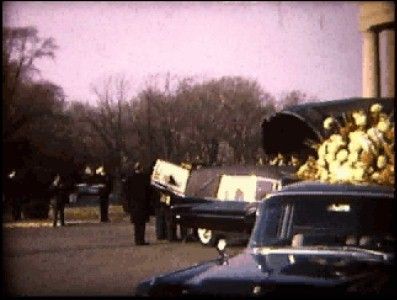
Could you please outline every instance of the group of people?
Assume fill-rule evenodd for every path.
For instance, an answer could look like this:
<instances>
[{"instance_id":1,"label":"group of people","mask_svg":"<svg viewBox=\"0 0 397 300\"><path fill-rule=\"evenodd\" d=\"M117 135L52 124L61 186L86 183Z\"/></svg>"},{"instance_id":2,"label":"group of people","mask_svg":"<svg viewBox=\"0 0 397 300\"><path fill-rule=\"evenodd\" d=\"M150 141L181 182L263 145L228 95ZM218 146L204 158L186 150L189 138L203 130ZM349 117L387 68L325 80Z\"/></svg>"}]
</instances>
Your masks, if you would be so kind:
<instances>
[{"instance_id":1,"label":"group of people","mask_svg":"<svg viewBox=\"0 0 397 300\"><path fill-rule=\"evenodd\" d=\"M136 245L147 245L145 238L145 228L150 219L150 215L155 214L156 222L156 236L157 240L177 241L177 226L170 208L170 196L163 194L155 189L150 184L151 172L143 172L143 169L138 162L134 167L134 171L125 178L124 185L124 192L128 205L128 211L130 215L130 220L134 227L134 237ZM78 176L78 178L72 174L60 173L55 176L52 182L47 189L51 200L50 202L53 209L53 227L61 226L65 226L65 207L70 201L70 195L77 192L76 188L76 184L82 181L89 183L102 184L102 188L99 190L100 208L100 222L109 222L109 197L112 190L112 177L108 174L102 172L98 174ZM22 208L22 196L17 192L22 190L17 187L18 176L15 172L9 175L8 191L7 196L12 204L12 211L14 220L20 220ZM186 240L187 234L187 230L181 227L181 238Z\"/></svg>"},{"instance_id":2,"label":"group of people","mask_svg":"<svg viewBox=\"0 0 397 300\"><path fill-rule=\"evenodd\" d=\"M70 197L71 193L76 192L75 188L76 183L71 176L57 174L50 188L53 192L52 202L53 212L53 227L57 227L58 221L60 221L60 226L65 226L65 219L64 215L65 205L70 202ZM112 190L112 180L111 176L103 172L94 176L91 176L90 181L94 181L97 183L101 183L102 187L99 191L100 213L100 222L108 222L109 220L108 212L109 208L109 196Z\"/></svg>"}]
</instances>

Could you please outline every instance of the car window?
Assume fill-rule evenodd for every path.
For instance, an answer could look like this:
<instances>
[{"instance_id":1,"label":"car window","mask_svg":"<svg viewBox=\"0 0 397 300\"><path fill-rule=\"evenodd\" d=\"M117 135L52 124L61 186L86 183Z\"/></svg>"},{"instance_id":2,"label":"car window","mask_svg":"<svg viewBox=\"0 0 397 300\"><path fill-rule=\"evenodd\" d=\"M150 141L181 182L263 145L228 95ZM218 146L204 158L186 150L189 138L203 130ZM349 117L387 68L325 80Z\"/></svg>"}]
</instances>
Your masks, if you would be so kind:
<instances>
[{"instance_id":1,"label":"car window","mask_svg":"<svg viewBox=\"0 0 397 300\"><path fill-rule=\"evenodd\" d=\"M312 230L318 231L332 229L337 229L344 230L353 229L359 227L359 220L360 206L358 205L350 204L342 202L331 202L319 201L321 202L310 201L310 209L306 208L309 204L304 202L295 204L295 212L293 224L293 234L298 232L303 233L309 230L314 231ZM338 209L338 207L345 208L350 208L348 209Z\"/></svg>"},{"instance_id":2,"label":"car window","mask_svg":"<svg viewBox=\"0 0 397 300\"><path fill-rule=\"evenodd\" d=\"M218 189L217 198L222 201L236 201L255 202L255 194L257 178L255 175L245 175L241 176L229 175L222 175Z\"/></svg>"},{"instance_id":3,"label":"car window","mask_svg":"<svg viewBox=\"0 0 397 300\"><path fill-rule=\"evenodd\" d=\"M275 182L258 178L256 188L256 200L258 200L262 199L269 193L270 193L274 190Z\"/></svg>"},{"instance_id":4,"label":"car window","mask_svg":"<svg viewBox=\"0 0 397 300\"><path fill-rule=\"evenodd\" d=\"M278 201L271 201L267 204L263 204L252 237L256 244L267 245L292 245L294 237L298 237L308 245L354 244L359 245L370 245L366 241L383 239L387 237L387 241L394 241L393 228L393 198L350 197L328 196L303 196L306 198L282 198Z\"/></svg>"},{"instance_id":5,"label":"car window","mask_svg":"<svg viewBox=\"0 0 397 300\"><path fill-rule=\"evenodd\" d=\"M273 205L269 206L264 210L264 214L261 218L266 226L261 226L258 223L251 239L255 244L255 240L265 240L269 244L280 244L284 243L286 238L288 238L288 233L290 229L291 223L291 219L293 216L293 206L289 204L282 205Z\"/></svg>"}]
</instances>

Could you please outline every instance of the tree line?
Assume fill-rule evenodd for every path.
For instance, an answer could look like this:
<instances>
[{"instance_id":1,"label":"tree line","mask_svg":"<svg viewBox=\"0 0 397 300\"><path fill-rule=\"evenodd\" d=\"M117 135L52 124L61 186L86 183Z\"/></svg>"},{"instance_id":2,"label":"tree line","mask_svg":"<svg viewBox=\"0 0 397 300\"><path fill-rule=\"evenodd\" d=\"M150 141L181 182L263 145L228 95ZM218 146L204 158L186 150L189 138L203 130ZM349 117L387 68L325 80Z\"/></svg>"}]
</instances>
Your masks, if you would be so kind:
<instances>
[{"instance_id":1,"label":"tree line","mask_svg":"<svg viewBox=\"0 0 397 300\"><path fill-rule=\"evenodd\" d=\"M133 165L138 161L148 169L157 157L177 163L183 162L206 165L237 164L254 164L267 159L262 152L260 126L263 118L286 106L310 100L306 94L295 90L288 92L279 99L263 89L255 80L236 76L228 76L200 81L189 78L180 78L173 90L169 89L169 77L162 88L150 81L142 90L133 96L129 81L123 76L110 75L100 82L92 85L91 89L96 99L95 104L84 101L67 101L62 87L40 77L40 71L37 67L38 60L54 58L58 47L54 39L41 37L35 27L3 27L3 178L14 169L29 170L39 181L46 182L57 173L62 172L66 174L84 170L87 165L93 168L103 165L106 171L118 178L132 170Z\"/></svg>"}]
</instances>

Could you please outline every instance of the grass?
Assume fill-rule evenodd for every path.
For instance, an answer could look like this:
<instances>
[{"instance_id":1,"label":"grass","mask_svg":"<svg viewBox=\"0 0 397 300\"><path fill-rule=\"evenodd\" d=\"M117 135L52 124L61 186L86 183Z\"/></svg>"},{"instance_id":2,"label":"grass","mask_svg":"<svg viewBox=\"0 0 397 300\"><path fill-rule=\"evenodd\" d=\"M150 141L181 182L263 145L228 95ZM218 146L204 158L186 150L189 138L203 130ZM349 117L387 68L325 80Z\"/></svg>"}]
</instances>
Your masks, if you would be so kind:
<instances>
[{"instance_id":1,"label":"grass","mask_svg":"<svg viewBox=\"0 0 397 300\"><path fill-rule=\"evenodd\" d=\"M86 206L79 206L75 207L67 206L65 208L65 221L70 220L92 221L100 219L100 208L99 203L98 205ZM113 222L121 221L127 217L128 217L128 214L124 212L122 205L114 205L110 204L109 207L109 219ZM17 222L24 223L28 223L32 222L45 223L52 221L53 215L51 208L47 219L36 220L34 219L24 219ZM11 217L10 212L3 212L3 223L14 222Z\"/></svg>"},{"instance_id":2,"label":"grass","mask_svg":"<svg viewBox=\"0 0 397 300\"><path fill-rule=\"evenodd\" d=\"M65 219L82 220L95 220L95 219L99 220L100 216L100 209L99 205L95 206L75 207L65 207ZM123 210L122 205L109 205L109 219L112 221L122 221L127 215Z\"/></svg>"}]
</instances>

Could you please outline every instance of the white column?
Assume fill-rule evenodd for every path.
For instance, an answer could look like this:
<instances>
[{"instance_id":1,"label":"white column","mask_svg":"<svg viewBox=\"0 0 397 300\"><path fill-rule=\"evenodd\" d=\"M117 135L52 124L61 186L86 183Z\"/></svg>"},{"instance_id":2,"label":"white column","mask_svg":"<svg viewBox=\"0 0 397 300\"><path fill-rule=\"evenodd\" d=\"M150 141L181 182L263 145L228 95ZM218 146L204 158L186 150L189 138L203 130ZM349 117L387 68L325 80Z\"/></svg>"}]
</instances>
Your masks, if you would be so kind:
<instances>
[{"instance_id":1,"label":"white column","mask_svg":"<svg viewBox=\"0 0 397 300\"><path fill-rule=\"evenodd\" d=\"M362 50L363 60L362 71L363 97L380 97L379 84L379 70L378 37L377 33L370 31L362 32L363 36L363 43Z\"/></svg>"},{"instance_id":2,"label":"white column","mask_svg":"<svg viewBox=\"0 0 397 300\"><path fill-rule=\"evenodd\" d=\"M382 39L383 48L382 55L380 56L383 61L381 63L381 68L382 88L381 93L382 97L395 97L395 31L392 29L385 29L380 34L380 39Z\"/></svg>"}]
</instances>

